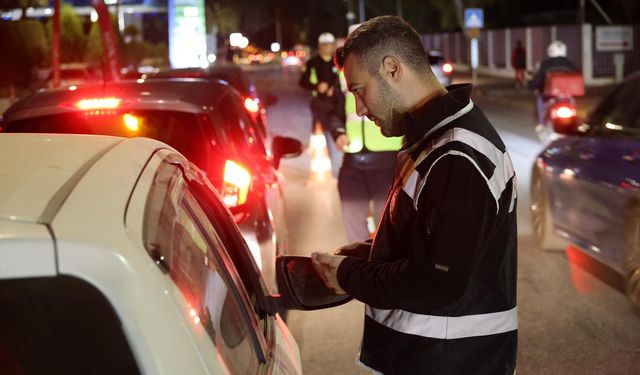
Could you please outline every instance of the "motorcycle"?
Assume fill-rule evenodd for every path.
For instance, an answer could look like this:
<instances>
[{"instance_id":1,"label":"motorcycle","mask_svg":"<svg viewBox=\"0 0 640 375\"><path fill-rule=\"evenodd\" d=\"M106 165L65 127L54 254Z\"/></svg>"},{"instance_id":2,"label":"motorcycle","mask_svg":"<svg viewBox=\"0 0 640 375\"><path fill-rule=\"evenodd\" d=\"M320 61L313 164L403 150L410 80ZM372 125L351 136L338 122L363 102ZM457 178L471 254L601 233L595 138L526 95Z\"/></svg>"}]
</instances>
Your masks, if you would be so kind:
<instances>
[{"instance_id":1,"label":"motorcycle","mask_svg":"<svg viewBox=\"0 0 640 375\"><path fill-rule=\"evenodd\" d=\"M535 129L541 141L546 144L558 138L560 132L556 132L556 129L567 128L573 128L577 121L577 108L575 98L584 95L584 81L581 73L577 72L557 71L553 71L546 74L543 98L544 98L542 123L537 124Z\"/></svg>"}]
</instances>

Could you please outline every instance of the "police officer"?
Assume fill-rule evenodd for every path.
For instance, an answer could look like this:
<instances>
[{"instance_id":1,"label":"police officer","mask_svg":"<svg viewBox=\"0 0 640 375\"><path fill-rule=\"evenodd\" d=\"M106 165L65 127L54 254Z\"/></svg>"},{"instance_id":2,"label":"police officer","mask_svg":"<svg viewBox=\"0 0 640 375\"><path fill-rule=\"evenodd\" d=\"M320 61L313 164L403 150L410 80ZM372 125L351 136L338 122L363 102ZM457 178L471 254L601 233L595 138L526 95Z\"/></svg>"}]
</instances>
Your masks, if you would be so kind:
<instances>
[{"instance_id":1,"label":"police officer","mask_svg":"<svg viewBox=\"0 0 640 375\"><path fill-rule=\"evenodd\" d=\"M348 91L343 72L340 72L340 85L345 97L345 114L346 120L343 127L335 128L333 134L336 141L336 148L345 152L338 177L338 187L347 237L349 242L366 241L369 237L368 217L370 212L376 223L384 206L393 177L397 152L402 144L402 137L386 137L382 135L379 128L370 120L357 114L354 95ZM349 27L349 34L360 25L356 24Z\"/></svg>"},{"instance_id":2,"label":"police officer","mask_svg":"<svg viewBox=\"0 0 640 375\"><path fill-rule=\"evenodd\" d=\"M299 82L300 86L310 91L312 96L310 103L310 107L312 115L312 133L317 123L321 126L326 139L334 170L339 166L341 153L336 152L331 133L331 129L336 128L336 123L344 121L344 97L340 89L339 83L338 70L333 61L333 54L335 50L335 38L333 34L326 32L319 35L318 40L318 53L307 61Z\"/></svg>"},{"instance_id":3,"label":"police officer","mask_svg":"<svg viewBox=\"0 0 640 375\"><path fill-rule=\"evenodd\" d=\"M355 95L358 114L371 118L386 136L405 136L404 147L398 154L395 179L372 243L355 243L339 249L337 255L312 254L313 264L327 286L339 293L346 293L366 304L363 338L358 359L362 365L382 374L423 374L478 375L513 374L516 366L518 320L516 303L517 271L516 181L513 165L498 132L471 99L471 84L462 84L443 87L432 72L420 37L410 25L395 16L381 16L365 22L347 38L344 47L336 52L336 62L343 67L349 90Z\"/></svg>"}]
</instances>

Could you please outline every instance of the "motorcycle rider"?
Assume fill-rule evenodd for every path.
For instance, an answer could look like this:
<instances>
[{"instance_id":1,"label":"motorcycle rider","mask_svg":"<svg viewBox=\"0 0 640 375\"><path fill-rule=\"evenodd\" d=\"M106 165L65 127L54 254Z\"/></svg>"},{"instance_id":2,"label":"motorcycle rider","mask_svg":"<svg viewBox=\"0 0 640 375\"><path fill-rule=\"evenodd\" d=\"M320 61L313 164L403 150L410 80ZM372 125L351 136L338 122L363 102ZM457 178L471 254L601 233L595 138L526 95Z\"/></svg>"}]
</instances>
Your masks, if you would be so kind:
<instances>
[{"instance_id":1,"label":"motorcycle rider","mask_svg":"<svg viewBox=\"0 0 640 375\"><path fill-rule=\"evenodd\" d=\"M576 65L566 57L567 53L567 46L561 41L557 40L550 43L547 49L548 58L543 61L534 77L528 83L528 87L533 90L535 90L536 96L536 111L539 127L544 123L545 102L550 98L544 96L545 81L546 79L547 73L555 71L578 71Z\"/></svg>"}]
</instances>

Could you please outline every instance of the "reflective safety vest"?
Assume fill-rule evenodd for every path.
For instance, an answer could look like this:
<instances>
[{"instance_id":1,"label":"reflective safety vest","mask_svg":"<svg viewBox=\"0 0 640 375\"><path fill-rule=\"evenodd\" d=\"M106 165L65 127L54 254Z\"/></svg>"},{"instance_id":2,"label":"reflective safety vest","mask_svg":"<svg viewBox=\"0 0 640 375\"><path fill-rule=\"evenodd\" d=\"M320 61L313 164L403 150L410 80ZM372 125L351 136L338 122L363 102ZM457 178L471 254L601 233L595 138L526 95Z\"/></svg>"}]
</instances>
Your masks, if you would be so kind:
<instances>
[{"instance_id":1,"label":"reflective safety vest","mask_svg":"<svg viewBox=\"0 0 640 375\"><path fill-rule=\"evenodd\" d=\"M345 113L346 117L345 132L349 139L349 144L345 150L346 153L356 153L366 149L373 152L396 151L400 149L403 142L403 137L385 137L381 132L378 126L373 122L364 117L357 116L355 96L347 90L346 80L342 71L339 76L342 91L345 93Z\"/></svg>"}]
</instances>

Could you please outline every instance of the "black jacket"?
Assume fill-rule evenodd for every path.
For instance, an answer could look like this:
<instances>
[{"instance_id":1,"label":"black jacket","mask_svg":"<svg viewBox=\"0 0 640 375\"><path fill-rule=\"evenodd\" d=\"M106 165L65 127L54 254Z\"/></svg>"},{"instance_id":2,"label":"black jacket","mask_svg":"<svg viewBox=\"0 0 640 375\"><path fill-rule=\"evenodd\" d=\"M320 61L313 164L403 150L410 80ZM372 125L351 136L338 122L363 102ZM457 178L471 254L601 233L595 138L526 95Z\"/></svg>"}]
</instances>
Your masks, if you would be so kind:
<instances>
[{"instance_id":1,"label":"black jacket","mask_svg":"<svg viewBox=\"0 0 640 375\"><path fill-rule=\"evenodd\" d=\"M417 118L409 120L406 147L399 153L396 178L373 242L369 261L347 256L338 269L338 281L342 288L355 298L367 304L360 360L366 366L386 374L513 374L517 343L516 272L517 231L516 226L516 187L513 166L500 137L479 109L470 102L471 85L448 86L449 93L425 107Z\"/></svg>"}]
</instances>

